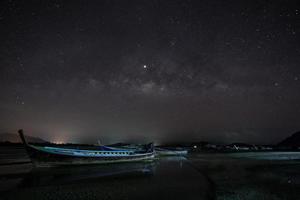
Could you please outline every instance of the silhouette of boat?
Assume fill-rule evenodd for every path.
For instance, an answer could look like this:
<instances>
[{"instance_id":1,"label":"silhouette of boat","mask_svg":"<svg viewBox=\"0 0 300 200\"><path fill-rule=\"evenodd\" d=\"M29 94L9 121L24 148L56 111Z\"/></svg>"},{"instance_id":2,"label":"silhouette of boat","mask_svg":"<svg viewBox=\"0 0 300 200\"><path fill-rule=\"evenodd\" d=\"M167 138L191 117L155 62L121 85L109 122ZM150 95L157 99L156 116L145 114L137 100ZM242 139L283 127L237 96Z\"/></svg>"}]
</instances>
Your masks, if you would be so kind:
<instances>
[{"instance_id":1,"label":"silhouette of boat","mask_svg":"<svg viewBox=\"0 0 300 200\"><path fill-rule=\"evenodd\" d=\"M134 150L136 149L130 149L130 150L118 148L103 146L83 147L79 145L71 147L60 146L42 145L38 145L28 144L25 139L22 129L18 131L20 137L31 160L35 165L39 167L48 166L71 165L90 164L113 163L126 162L149 161L153 160L154 156L154 152L153 143L148 144L144 146L144 149Z\"/></svg>"},{"instance_id":2,"label":"silhouette of boat","mask_svg":"<svg viewBox=\"0 0 300 200\"><path fill-rule=\"evenodd\" d=\"M157 155L162 156L183 156L188 154L188 151L186 149L180 148L174 148L168 147L170 148L155 147L155 151Z\"/></svg>"}]
</instances>

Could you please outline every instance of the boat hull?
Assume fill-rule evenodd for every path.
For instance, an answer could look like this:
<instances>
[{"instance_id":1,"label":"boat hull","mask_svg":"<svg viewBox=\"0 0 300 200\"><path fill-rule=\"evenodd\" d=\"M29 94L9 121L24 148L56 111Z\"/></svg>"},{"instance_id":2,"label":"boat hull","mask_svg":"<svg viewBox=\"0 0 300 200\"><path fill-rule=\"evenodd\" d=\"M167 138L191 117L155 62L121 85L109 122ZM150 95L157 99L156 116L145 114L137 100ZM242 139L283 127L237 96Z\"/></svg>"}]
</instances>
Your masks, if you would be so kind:
<instances>
[{"instance_id":1,"label":"boat hull","mask_svg":"<svg viewBox=\"0 0 300 200\"><path fill-rule=\"evenodd\" d=\"M188 151L186 150L171 149L157 148L156 147L155 151L158 156L184 156L188 154Z\"/></svg>"},{"instance_id":2,"label":"boat hull","mask_svg":"<svg viewBox=\"0 0 300 200\"><path fill-rule=\"evenodd\" d=\"M153 160L154 156L154 151L152 143L145 145L145 150L129 150L119 149L102 146L92 148L86 148L82 149L79 145L74 148L66 147L41 146L33 145L26 142L23 132L23 130L19 130L19 134L21 139L28 154L31 160L35 165L40 167L45 166L73 165L94 164L115 163L126 162L149 161Z\"/></svg>"},{"instance_id":3,"label":"boat hull","mask_svg":"<svg viewBox=\"0 0 300 200\"><path fill-rule=\"evenodd\" d=\"M48 152L42 151L40 150L36 147L32 145L27 145L26 149L31 160L35 165L41 167L45 167L63 165L74 165L95 164L114 163L127 162L150 161L154 158L154 154L153 152L145 153L141 153L128 156L75 156L59 154Z\"/></svg>"},{"instance_id":4,"label":"boat hull","mask_svg":"<svg viewBox=\"0 0 300 200\"><path fill-rule=\"evenodd\" d=\"M187 151L176 152L172 151L156 151L156 154L160 156L183 156L187 155Z\"/></svg>"}]
</instances>

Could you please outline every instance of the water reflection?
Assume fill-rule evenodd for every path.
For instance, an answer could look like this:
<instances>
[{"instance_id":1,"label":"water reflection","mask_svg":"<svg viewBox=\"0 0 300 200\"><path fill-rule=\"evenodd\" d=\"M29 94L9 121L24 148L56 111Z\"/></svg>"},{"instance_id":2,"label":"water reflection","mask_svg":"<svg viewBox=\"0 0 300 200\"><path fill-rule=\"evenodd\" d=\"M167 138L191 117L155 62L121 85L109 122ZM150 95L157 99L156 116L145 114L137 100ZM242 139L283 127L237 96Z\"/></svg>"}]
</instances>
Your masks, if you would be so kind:
<instances>
[{"instance_id":1,"label":"water reflection","mask_svg":"<svg viewBox=\"0 0 300 200\"><path fill-rule=\"evenodd\" d=\"M189 160L183 157L160 157L153 162L144 162L115 164L80 166L70 166L50 168L35 168L23 175L17 187L13 182L5 192L3 197L9 199L66 199L148 199L174 199L210 199L214 192L206 177L192 166ZM8 179L2 183L7 185ZM17 178L21 178L18 174Z\"/></svg>"},{"instance_id":2,"label":"water reflection","mask_svg":"<svg viewBox=\"0 0 300 200\"><path fill-rule=\"evenodd\" d=\"M69 166L50 168L33 168L29 173L25 175L19 187L45 186L43 185L56 185L72 183L80 181L97 181L101 178L106 180L110 178L133 178L151 176L154 174L154 170L157 162L143 162L127 163L111 164L99 165L77 166Z\"/></svg>"}]
</instances>

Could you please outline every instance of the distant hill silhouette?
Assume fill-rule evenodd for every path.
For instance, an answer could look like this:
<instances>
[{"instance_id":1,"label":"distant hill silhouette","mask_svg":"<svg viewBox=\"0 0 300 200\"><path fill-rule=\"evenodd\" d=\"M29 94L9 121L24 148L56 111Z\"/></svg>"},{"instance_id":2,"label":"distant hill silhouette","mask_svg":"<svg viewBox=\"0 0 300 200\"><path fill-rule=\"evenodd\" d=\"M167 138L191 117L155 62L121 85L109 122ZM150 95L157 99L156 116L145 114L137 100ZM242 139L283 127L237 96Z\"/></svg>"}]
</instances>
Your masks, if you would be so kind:
<instances>
[{"instance_id":1,"label":"distant hill silhouette","mask_svg":"<svg viewBox=\"0 0 300 200\"><path fill-rule=\"evenodd\" d=\"M233 146L231 147L235 146L244 147L250 147L248 148L253 147L253 145L245 143L236 142L236 143L229 144L228 146Z\"/></svg>"},{"instance_id":2,"label":"distant hill silhouette","mask_svg":"<svg viewBox=\"0 0 300 200\"><path fill-rule=\"evenodd\" d=\"M6 142L17 143L21 143L21 140L18 134L8 133L0 133L0 142ZM27 141L29 142L36 143L45 143L46 141L42 139L35 137L29 136L25 136Z\"/></svg>"},{"instance_id":3,"label":"distant hill silhouette","mask_svg":"<svg viewBox=\"0 0 300 200\"><path fill-rule=\"evenodd\" d=\"M300 147L300 131L295 133L294 134L289 137L288 137L279 143L278 142L278 146L283 147Z\"/></svg>"}]
</instances>

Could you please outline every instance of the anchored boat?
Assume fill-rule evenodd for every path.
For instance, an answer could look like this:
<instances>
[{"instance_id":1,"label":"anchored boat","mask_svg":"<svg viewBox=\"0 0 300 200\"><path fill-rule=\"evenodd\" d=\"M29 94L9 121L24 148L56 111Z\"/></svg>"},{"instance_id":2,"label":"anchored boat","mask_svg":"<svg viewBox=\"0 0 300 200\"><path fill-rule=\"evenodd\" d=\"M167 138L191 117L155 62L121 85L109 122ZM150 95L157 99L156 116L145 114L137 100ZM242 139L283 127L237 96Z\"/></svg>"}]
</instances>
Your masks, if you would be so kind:
<instances>
[{"instance_id":1,"label":"anchored boat","mask_svg":"<svg viewBox=\"0 0 300 200\"><path fill-rule=\"evenodd\" d=\"M141 150L137 150L131 149L132 150L121 149L104 146L96 146L85 148L80 146L70 147L55 147L48 145L44 145L42 146L38 145L28 144L25 139L22 129L18 131L20 137L31 160L36 166L53 166L62 165L85 164L92 164L109 163L122 162L143 161L152 160L154 157L154 149L152 143L145 145L145 148Z\"/></svg>"},{"instance_id":2,"label":"anchored boat","mask_svg":"<svg viewBox=\"0 0 300 200\"><path fill-rule=\"evenodd\" d=\"M155 147L155 151L157 155L162 156L183 156L188 154L188 151L186 149L180 148L167 148Z\"/></svg>"}]
</instances>

